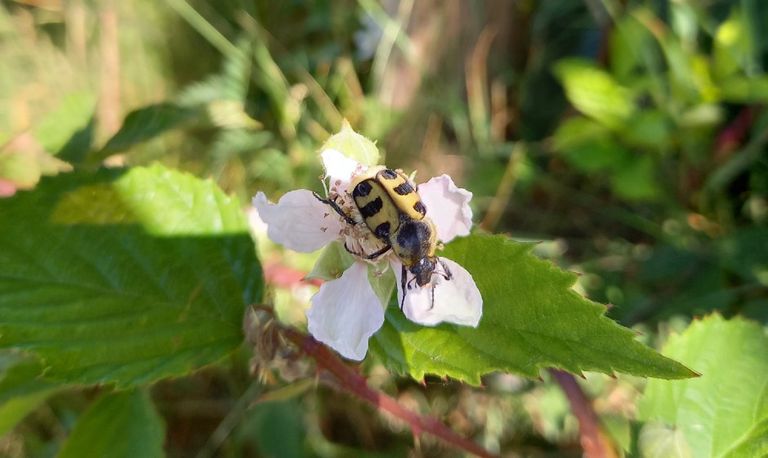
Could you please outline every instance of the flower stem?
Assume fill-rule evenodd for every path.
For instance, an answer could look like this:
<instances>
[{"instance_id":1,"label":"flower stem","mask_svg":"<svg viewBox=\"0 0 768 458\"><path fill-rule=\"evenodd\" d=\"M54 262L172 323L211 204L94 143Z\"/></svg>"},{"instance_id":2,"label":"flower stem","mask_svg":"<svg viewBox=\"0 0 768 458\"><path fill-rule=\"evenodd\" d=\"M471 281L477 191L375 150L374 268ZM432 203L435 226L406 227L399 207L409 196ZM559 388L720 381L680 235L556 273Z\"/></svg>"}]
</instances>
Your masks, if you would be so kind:
<instances>
[{"instance_id":1,"label":"flower stem","mask_svg":"<svg viewBox=\"0 0 768 458\"><path fill-rule=\"evenodd\" d=\"M390 414L407 423L416 438L423 433L429 433L457 448L480 457L491 457L495 456L477 444L459 435L434 418L420 415L403 407L393 398L368 386L366 380L356 371L345 363L332 351L312 337L288 327L282 330L284 336L298 347L306 354L316 360L318 366L335 377L341 387L377 408Z\"/></svg>"}]
</instances>

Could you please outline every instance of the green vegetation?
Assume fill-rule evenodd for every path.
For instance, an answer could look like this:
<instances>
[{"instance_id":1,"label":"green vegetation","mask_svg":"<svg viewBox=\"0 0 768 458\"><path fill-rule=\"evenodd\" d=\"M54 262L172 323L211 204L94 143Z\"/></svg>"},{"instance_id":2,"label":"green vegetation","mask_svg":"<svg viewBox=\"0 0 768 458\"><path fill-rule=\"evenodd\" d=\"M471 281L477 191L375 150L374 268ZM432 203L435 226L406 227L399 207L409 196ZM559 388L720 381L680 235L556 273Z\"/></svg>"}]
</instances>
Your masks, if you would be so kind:
<instances>
[{"instance_id":1,"label":"green vegetation","mask_svg":"<svg viewBox=\"0 0 768 458\"><path fill-rule=\"evenodd\" d=\"M476 447L503 455L752 457L768 455L768 346L768 73L768 3L757 0L606 0L450 2L349 0L298 2L177 0L173 1L4 1L0 8L0 252L0 456L457 456ZM322 191L320 148L332 147L360 159L417 172L416 182L445 173L473 194L474 234L449 243L441 253L471 272L485 301L479 328L445 324L427 328L407 320L393 298L364 362L356 367L305 337L305 312L320 280L336 279L353 258L336 243L319 255L293 253L271 242L247 203L260 190L274 202L291 189ZM389 273L373 285L381 298L394 288ZM348 126L376 143L351 135L328 138Z\"/></svg>"}]
</instances>

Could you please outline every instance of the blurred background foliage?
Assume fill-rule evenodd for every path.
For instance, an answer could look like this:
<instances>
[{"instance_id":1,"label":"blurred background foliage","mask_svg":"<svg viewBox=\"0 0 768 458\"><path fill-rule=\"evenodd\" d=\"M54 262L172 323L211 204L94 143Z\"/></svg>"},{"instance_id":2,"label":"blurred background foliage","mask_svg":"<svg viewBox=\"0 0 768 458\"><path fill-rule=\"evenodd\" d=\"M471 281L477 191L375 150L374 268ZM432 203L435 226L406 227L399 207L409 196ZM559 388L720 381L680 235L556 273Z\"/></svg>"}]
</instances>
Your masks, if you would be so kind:
<instances>
[{"instance_id":1,"label":"blurred background foliage","mask_svg":"<svg viewBox=\"0 0 768 458\"><path fill-rule=\"evenodd\" d=\"M275 197L295 187L319 189L317 147L346 120L386 152L388 165L416 170L422 178L445 172L474 193L475 217L482 230L510 233L513 238L541 241L537 253L582 274L577 287L594 300L612 304L608 314L627 326L637 326L653 344L691 319L712 311L768 322L768 110L768 35L768 3L758 0L660 0L466 1L402 0L228 1L4 0L0 2L0 195L33 187L41 176L83 166L161 163L208 177L246 202L259 189ZM246 371L248 355L244 350L227 364L186 379L161 383L152 391L167 427L167 450L171 456L211 456L400 456L412 448L412 438L404 427L335 392L268 374L257 384ZM426 386L390 375L374 361L367 362L371 382L418 411L433 413L463 435L476 437L491 450L536 455L580 455L576 423L557 385L505 375L488 376L484 390L470 389L446 380L426 380ZM52 456L94 392L58 394L0 441L0 455ZM640 380L591 376L581 382L615 441L629 451L637 434L634 418ZM275 281L275 295L282 304L305 303L312 287ZM306 259L286 257L260 240L264 263L307 271ZM448 452L437 443L422 442L417 452L429 456ZM301 307L283 312L289 319L302 320Z\"/></svg>"}]
</instances>

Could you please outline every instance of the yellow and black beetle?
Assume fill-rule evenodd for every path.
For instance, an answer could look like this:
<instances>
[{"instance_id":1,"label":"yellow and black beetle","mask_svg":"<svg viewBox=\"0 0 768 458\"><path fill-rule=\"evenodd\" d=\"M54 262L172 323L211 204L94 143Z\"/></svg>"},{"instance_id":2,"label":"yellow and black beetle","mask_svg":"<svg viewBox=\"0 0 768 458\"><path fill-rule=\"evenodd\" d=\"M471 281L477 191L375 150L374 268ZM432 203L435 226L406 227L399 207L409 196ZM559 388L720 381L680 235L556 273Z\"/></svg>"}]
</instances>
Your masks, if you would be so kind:
<instances>
[{"instance_id":1,"label":"yellow and black beetle","mask_svg":"<svg viewBox=\"0 0 768 458\"><path fill-rule=\"evenodd\" d=\"M411 284L414 280L421 288L431 282L432 274L437 274L449 281L452 277L450 270L435 254L437 247L436 230L432 221L426 216L427 210L415 187L403 173L380 166L370 168L367 173L357 176L350 185L353 200L365 224L374 235L385 244L383 248L371 254L352 253L370 259L375 259L392 249L394 253L402 262L401 283L403 294L400 306L402 309L407 289L411 289ZM328 204L350 224L358 223L348 215L332 200L317 198ZM406 279L408 271L414 276L410 281ZM432 292L432 306L434 306L434 286ZM437 271L438 262L444 271Z\"/></svg>"}]
</instances>

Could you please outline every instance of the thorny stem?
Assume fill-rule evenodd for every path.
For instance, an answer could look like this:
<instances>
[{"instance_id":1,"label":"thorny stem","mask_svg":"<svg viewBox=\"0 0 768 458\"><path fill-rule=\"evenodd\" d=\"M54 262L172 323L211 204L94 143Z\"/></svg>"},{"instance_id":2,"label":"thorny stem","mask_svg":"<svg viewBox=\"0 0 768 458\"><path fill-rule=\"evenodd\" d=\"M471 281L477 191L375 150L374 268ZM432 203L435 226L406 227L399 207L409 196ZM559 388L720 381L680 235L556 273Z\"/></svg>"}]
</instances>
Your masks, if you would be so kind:
<instances>
[{"instance_id":1,"label":"thorny stem","mask_svg":"<svg viewBox=\"0 0 768 458\"><path fill-rule=\"evenodd\" d=\"M457 434L436 419L426 416L422 416L405 408L391 397L368 386L365 378L345 363L327 347L310 336L290 328L283 328L282 332L284 336L317 362L318 366L335 377L339 384L348 391L379 409L388 413L407 423L416 438L423 433L429 433L462 450L480 457L491 457L495 456L475 443Z\"/></svg>"},{"instance_id":2,"label":"thorny stem","mask_svg":"<svg viewBox=\"0 0 768 458\"><path fill-rule=\"evenodd\" d=\"M576 381L573 375L559 370L551 369L550 373L560 386L568 399L573 413L579 421L580 442L586 456L590 458L616 458L617 454L610 440L602 429L597 415L593 409L592 404Z\"/></svg>"}]
</instances>

